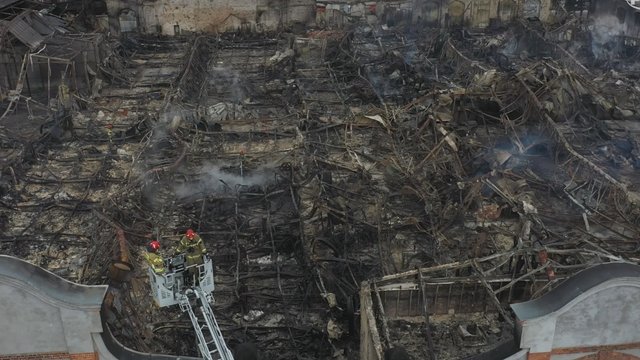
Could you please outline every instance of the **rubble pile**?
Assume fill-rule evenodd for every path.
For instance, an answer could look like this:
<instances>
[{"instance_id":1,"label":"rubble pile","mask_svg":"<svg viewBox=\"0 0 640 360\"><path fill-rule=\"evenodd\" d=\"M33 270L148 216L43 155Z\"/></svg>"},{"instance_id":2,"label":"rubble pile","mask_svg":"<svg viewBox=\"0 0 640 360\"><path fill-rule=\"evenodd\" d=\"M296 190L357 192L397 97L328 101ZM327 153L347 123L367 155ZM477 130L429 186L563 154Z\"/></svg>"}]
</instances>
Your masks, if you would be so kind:
<instances>
[{"instance_id":1,"label":"rubble pile","mask_svg":"<svg viewBox=\"0 0 640 360\"><path fill-rule=\"evenodd\" d=\"M107 54L101 62L92 88L74 96L75 107L59 116L44 107L31 115L24 101L0 119L0 210L0 251L27 259L75 282L113 284L107 298L106 320L121 343L141 351L197 355L189 321L176 309L154 309L150 298L142 253L148 240L159 239L163 255L171 255L183 231L193 227L202 237L215 263L215 309L223 333L231 344L251 340L271 359L357 358L361 282L381 278L378 287L404 277L416 279L415 269L457 264L424 279L433 291L439 279L471 277L479 279L483 302L493 308L463 311L471 302L447 317L448 308L436 309L425 329L422 319L389 319L386 346L403 345L417 358L455 358L476 354L513 337L503 326L512 322L505 304L537 297L574 272L599 262L624 259L637 262L639 204L636 108L640 91L635 79L607 68L586 66L592 59L573 53L535 31L536 24L521 23L494 35L359 24L345 31L311 31L303 35L233 35L163 38L136 36L104 44ZM114 262L130 264L129 269L113 270ZM434 347L423 345L428 332ZM545 44L545 54L532 52Z\"/></svg>"}]
</instances>

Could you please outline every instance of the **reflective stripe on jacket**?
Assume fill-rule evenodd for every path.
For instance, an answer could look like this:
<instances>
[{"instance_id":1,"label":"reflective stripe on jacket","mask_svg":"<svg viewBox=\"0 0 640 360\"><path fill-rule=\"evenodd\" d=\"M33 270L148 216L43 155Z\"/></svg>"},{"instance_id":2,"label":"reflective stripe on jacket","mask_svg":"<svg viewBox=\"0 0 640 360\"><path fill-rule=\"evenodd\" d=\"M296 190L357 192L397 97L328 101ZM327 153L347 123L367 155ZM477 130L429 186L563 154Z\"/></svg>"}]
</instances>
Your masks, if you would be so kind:
<instances>
[{"instance_id":1,"label":"reflective stripe on jacket","mask_svg":"<svg viewBox=\"0 0 640 360\"><path fill-rule=\"evenodd\" d=\"M158 274L161 274L165 272L163 258L157 254L156 253L146 252L144 255L145 258L154 272Z\"/></svg>"}]
</instances>

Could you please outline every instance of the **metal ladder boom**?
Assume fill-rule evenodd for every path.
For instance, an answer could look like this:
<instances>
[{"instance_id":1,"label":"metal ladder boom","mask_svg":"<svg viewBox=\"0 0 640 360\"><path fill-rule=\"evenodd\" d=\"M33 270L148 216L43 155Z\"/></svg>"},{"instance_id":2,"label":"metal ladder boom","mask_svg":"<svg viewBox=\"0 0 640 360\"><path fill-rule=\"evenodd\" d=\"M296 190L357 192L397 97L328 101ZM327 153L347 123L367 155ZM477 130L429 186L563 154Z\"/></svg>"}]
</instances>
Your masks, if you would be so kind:
<instances>
[{"instance_id":1,"label":"metal ladder boom","mask_svg":"<svg viewBox=\"0 0 640 360\"><path fill-rule=\"evenodd\" d=\"M188 297L186 293L180 298L180 307L182 311L188 313L197 337L198 347L202 356L207 360L234 360L233 356L226 344L214 316L206 293L199 287L194 287L192 291L200 302L201 306L200 308L206 324L201 326L198 318L191 305ZM210 349L213 342L214 349ZM207 335L211 340L207 341ZM218 357L214 357L217 353Z\"/></svg>"},{"instance_id":2,"label":"metal ladder boom","mask_svg":"<svg viewBox=\"0 0 640 360\"><path fill-rule=\"evenodd\" d=\"M220 356L221 360L234 360L232 353L227 346L216 320L213 312L210 306L207 295L199 286L195 288L196 295L199 299L201 303L201 310L210 333Z\"/></svg>"}]
</instances>

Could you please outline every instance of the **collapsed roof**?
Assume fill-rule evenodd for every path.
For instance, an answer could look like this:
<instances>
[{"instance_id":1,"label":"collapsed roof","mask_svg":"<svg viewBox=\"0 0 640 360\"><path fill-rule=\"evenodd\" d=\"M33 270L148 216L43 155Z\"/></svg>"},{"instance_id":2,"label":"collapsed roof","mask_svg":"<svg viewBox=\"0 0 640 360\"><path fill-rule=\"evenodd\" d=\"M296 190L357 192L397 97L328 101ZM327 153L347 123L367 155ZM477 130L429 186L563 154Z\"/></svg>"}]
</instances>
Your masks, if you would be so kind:
<instances>
[{"instance_id":1,"label":"collapsed roof","mask_svg":"<svg viewBox=\"0 0 640 360\"><path fill-rule=\"evenodd\" d=\"M304 34L242 34L164 38L134 35L98 44L100 56L90 67L77 60L78 72L50 84L47 70L33 96L13 96L1 129L3 252L20 255L71 279L86 283L112 282L105 315L115 335L126 345L146 351L194 355L187 321L151 306L141 256L146 241L157 237L168 251L186 227L196 227L216 261L216 311L229 315L221 319L222 332L232 340L253 339L267 354L282 358L355 357L360 283L369 280L371 306L403 301L419 321L432 317L438 334L459 334L467 346L452 345L456 335L430 346L419 325L383 308L390 317L377 351L406 339L416 357L472 355L509 339L509 302L536 298L578 270L609 261L637 262L638 214L637 170L640 166L636 122L639 95L632 69L621 68L620 73L592 65L593 58L579 55L591 43L548 38L580 27L564 24L543 34L537 21L521 21L493 34L357 24L352 30L310 31ZM17 16L34 31L22 41L33 47L26 54L68 60L84 52L68 49L66 39L88 38L87 34L46 37L52 26L38 30L44 15L29 10ZM51 100L65 97L65 87L75 87L68 79L85 79L86 86L73 89L72 105L66 108ZM129 273L108 272L113 260L130 262ZM474 330L463 317L471 311L484 322ZM26 80L26 59L18 76Z\"/></svg>"}]
</instances>

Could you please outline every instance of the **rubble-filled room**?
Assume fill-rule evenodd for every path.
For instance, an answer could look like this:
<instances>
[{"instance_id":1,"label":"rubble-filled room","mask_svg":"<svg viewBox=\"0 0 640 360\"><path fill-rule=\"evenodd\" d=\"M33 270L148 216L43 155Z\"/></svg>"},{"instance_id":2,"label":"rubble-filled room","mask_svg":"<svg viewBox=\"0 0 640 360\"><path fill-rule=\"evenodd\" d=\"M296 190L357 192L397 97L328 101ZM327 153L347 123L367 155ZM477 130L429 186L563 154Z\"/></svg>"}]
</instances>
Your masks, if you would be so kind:
<instances>
[{"instance_id":1,"label":"rubble-filled room","mask_svg":"<svg viewBox=\"0 0 640 360\"><path fill-rule=\"evenodd\" d=\"M204 358L196 322L182 306L160 306L154 294L154 270L150 252L164 260L176 256L185 240L197 236L212 267L215 288L208 299L224 342L240 360L243 345L251 344L263 359L502 359L516 344L516 319L509 305L539 298L576 273L604 262L640 262L640 65L640 8L623 0L418 0L236 1L48 1L0 0L0 254L19 257L77 284L110 285L101 312L104 327L120 345L139 352Z\"/></svg>"}]
</instances>

